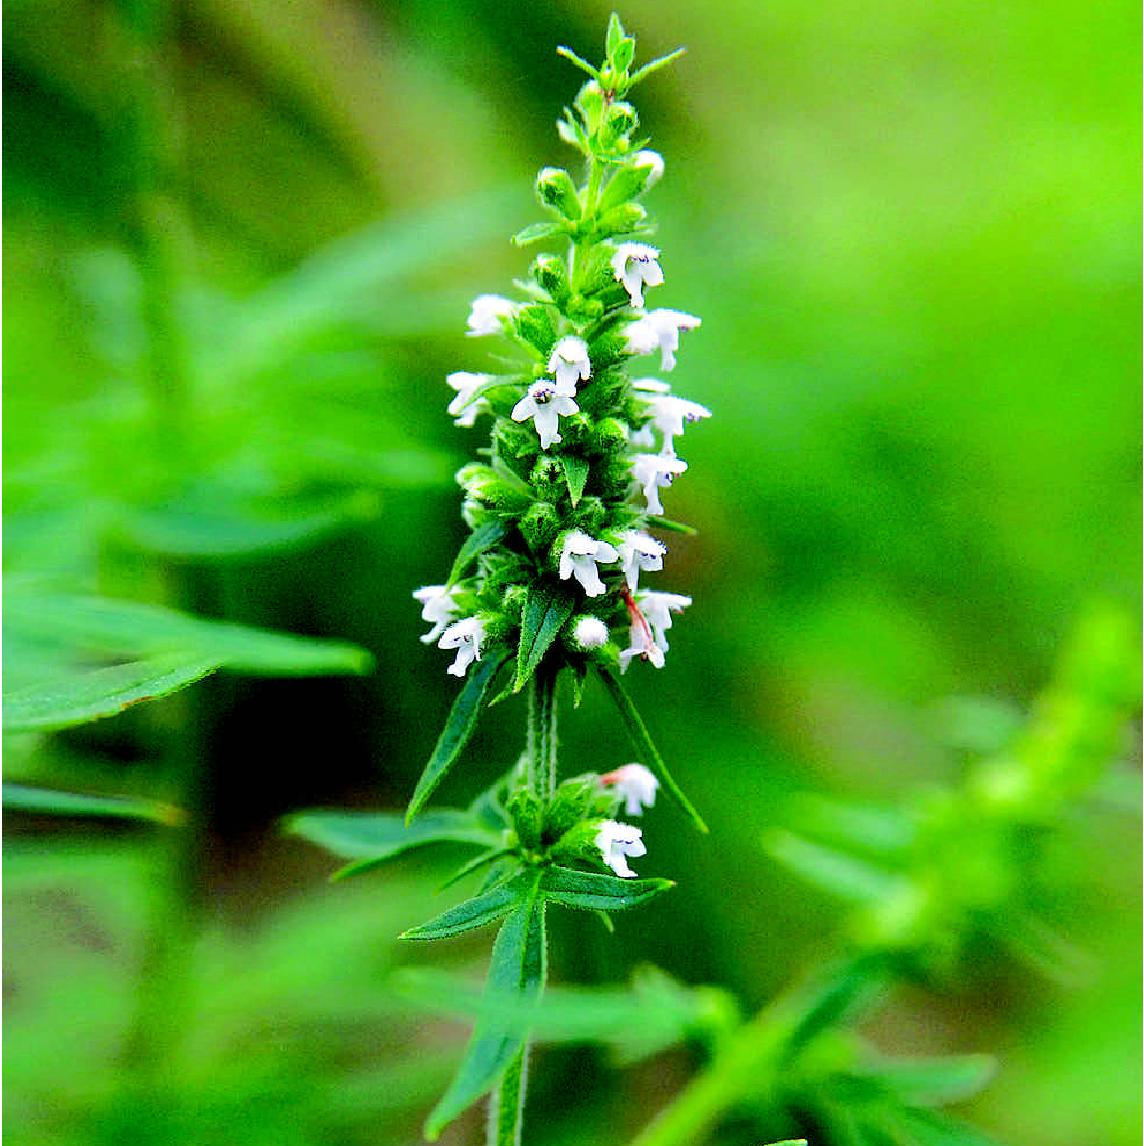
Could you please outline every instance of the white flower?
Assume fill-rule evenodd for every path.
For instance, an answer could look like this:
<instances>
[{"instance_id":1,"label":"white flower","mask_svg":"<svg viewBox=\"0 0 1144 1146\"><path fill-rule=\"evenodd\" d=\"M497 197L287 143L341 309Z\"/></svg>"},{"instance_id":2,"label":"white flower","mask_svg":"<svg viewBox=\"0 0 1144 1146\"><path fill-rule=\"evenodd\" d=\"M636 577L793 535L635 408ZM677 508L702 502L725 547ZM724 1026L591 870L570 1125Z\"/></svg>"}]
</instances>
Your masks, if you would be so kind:
<instances>
[{"instance_id":1,"label":"white flower","mask_svg":"<svg viewBox=\"0 0 1144 1146\"><path fill-rule=\"evenodd\" d=\"M478 336L503 333L504 329L502 320L511 317L515 312L515 304L508 299L493 294L481 294L474 300L468 320L468 336Z\"/></svg>"},{"instance_id":2,"label":"white flower","mask_svg":"<svg viewBox=\"0 0 1144 1146\"><path fill-rule=\"evenodd\" d=\"M632 472L635 479L641 486L647 502L647 513L651 515L662 515L664 510L659 498L658 490L671 486L675 475L685 472L688 464L677 457L654 454L638 454L633 457L631 463Z\"/></svg>"},{"instance_id":3,"label":"white flower","mask_svg":"<svg viewBox=\"0 0 1144 1146\"><path fill-rule=\"evenodd\" d=\"M446 380L449 386L458 392L447 407L448 413L455 416L455 426L471 427L478 415L489 411L489 404L484 398L475 396L478 390L493 381L494 375L461 371L449 374Z\"/></svg>"},{"instance_id":4,"label":"white flower","mask_svg":"<svg viewBox=\"0 0 1144 1146\"><path fill-rule=\"evenodd\" d=\"M419 639L424 643L429 644L435 642L459 611L455 596L457 589L441 585L431 585L416 590L412 595L423 604L422 618L433 626L429 632Z\"/></svg>"},{"instance_id":5,"label":"white flower","mask_svg":"<svg viewBox=\"0 0 1144 1146\"><path fill-rule=\"evenodd\" d=\"M629 530L617 534L617 548L621 565L626 578L629 590L634 593L637 588L640 570L655 571L663 569L663 556L666 552L666 546L646 533Z\"/></svg>"},{"instance_id":6,"label":"white flower","mask_svg":"<svg viewBox=\"0 0 1144 1146\"><path fill-rule=\"evenodd\" d=\"M609 640L609 631L606 625L598 618L593 616L582 616L575 623L573 627L573 639L577 646L585 651L601 647Z\"/></svg>"},{"instance_id":7,"label":"white flower","mask_svg":"<svg viewBox=\"0 0 1144 1146\"><path fill-rule=\"evenodd\" d=\"M611 563L617 561L619 556L615 548L606 542L594 539L582 531L574 530L566 534L563 542L559 564L559 576L563 581L575 577L589 597L601 596L607 590L597 573L596 562Z\"/></svg>"},{"instance_id":8,"label":"white flower","mask_svg":"<svg viewBox=\"0 0 1144 1146\"><path fill-rule=\"evenodd\" d=\"M588 354L587 344L580 338L573 336L566 336L558 341L554 347L547 365L548 372L554 374L557 380L557 394L572 398L575 394L578 381L587 381L591 374L591 365Z\"/></svg>"},{"instance_id":9,"label":"white flower","mask_svg":"<svg viewBox=\"0 0 1144 1146\"><path fill-rule=\"evenodd\" d=\"M711 416L711 412L700 404L669 394L656 394L648 398L642 399L651 412L654 426L663 434L663 453L674 456L674 438L683 434L685 425Z\"/></svg>"},{"instance_id":10,"label":"white flower","mask_svg":"<svg viewBox=\"0 0 1144 1146\"><path fill-rule=\"evenodd\" d=\"M637 243L621 243L610 261L616 281L622 283L630 298L632 307L642 308L644 304L643 289L645 285L651 287L664 284L664 275L658 263L659 251L649 245Z\"/></svg>"},{"instance_id":11,"label":"white flower","mask_svg":"<svg viewBox=\"0 0 1144 1146\"><path fill-rule=\"evenodd\" d=\"M633 166L640 169L648 169L648 176L645 186L645 190L650 188L659 182L663 174L665 165L662 156L654 150L647 149L637 152L633 159Z\"/></svg>"},{"instance_id":12,"label":"white flower","mask_svg":"<svg viewBox=\"0 0 1144 1146\"><path fill-rule=\"evenodd\" d=\"M453 664L446 670L448 674L460 677L464 676L469 666L474 662L480 660L480 643L485 637L485 625L479 618L469 617L451 624L445 629L438 642L438 647L444 649L457 649L457 655Z\"/></svg>"},{"instance_id":13,"label":"white flower","mask_svg":"<svg viewBox=\"0 0 1144 1146\"><path fill-rule=\"evenodd\" d=\"M606 784L614 785L616 794L625 801L624 814L631 815L641 815L644 807L650 807L654 805L656 793L660 782L647 767L638 763L630 763L602 776L601 781Z\"/></svg>"},{"instance_id":14,"label":"white flower","mask_svg":"<svg viewBox=\"0 0 1144 1146\"><path fill-rule=\"evenodd\" d=\"M652 591L647 591L638 596L637 603L652 631L654 643L664 654L669 648L665 633L673 624L671 614L680 612L692 603L692 599L684 595Z\"/></svg>"},{"instance_id":15,"label":"white flower","mask_svg":"<svg viewBox=\"0 0 1144 1146\"><path fill-rule=\"evenodd\" d=\"M632 616L630 631L630 647L620 652L618 657L621 674L625 673L632 660L637 657L649 661L657 668L663 668L665 664L664 652L656 643L651 629L646 619L638 610Z\"/></svg>"},{"instance_id":16,"label":"white flower","mask_svg":"<svg viewBox=\"0 0 1144 1146\"><path fill-rule=\"evenodd\" d=\"M626 328L625 335L629 352L636 354L648 354L658 349L661 353L661 369L671 372L675 365L675 352L679 346L679 335L681 331L690 331L701 325L701 318L669 309L657 309L641 317Z\"/></svg>"},{"instance_id":17,"label":"white flower","mask_svg":"<svg viewBox=\"0 0 1144 1146\"><path fill-rule=\"evenodd\" d=\"M630 825L610 820L600 822L594 842L601 850L603 862L622 878L636 878L636 873L630 869L626 861L627 857L637 858L647 854L647 849L642 840L642 831Z\"/></svg>"},{"instance_id":18,"label":"white flower","mask_svg":"<svg viewBox=\"0 0 1144 1146\"><path fill-rule=\"evenodd\" d=\"M515 405L510 415L514 421L522 422L532 417L534 426L539 436L541 448L547 450L552 443L563 441L558 429L558 417L577 413L579 408L572 398L560 392L560 385L549 379L541 379L531 385L526 396Z\"/></svg>"}]
</instances>

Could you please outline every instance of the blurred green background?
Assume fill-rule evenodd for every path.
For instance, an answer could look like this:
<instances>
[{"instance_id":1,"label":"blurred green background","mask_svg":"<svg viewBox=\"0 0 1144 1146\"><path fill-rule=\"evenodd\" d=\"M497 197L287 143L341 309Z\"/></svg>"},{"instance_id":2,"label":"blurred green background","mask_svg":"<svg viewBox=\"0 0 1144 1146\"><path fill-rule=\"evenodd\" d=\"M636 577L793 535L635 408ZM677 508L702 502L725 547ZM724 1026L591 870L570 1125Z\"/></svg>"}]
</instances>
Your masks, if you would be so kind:
<instances>
[{"instance_id":1,"label":"blurred green background","mask_svg":"<svg viewBox=\"0 0 1144 1146\"><path fill-rule=\"evenodd\" d=\"M256 682L233 675L79 733L10 745L10 772L51 786L165 794L162 761L189 735L204 762L208 845L198 887L205 918L184 1091L165 1112L139 1113L115 1087L152 868L144 835L18 819L9 826L7 1088L11 1142L410 1142L465 1033L452 1021L423 1022L384 994L387 968L443 954L394 950L392 935L420 918L443 868L414 858L349 886L326 887L329 859L277 835L276 816L312 804L397 808L406 800L455 691L440 652L422 647L413 587L441 580L464 533L451 474L479 443L445 416L448 371L484 368L486 349L462 337L470 298L506 290L528 261L506 238L535 217L530 182L540 165L571 162L553 124L579 83L556 44L596 58L610 6L516 0L189 0L171 12L169 53L147 38L147 5L11 0L4 13L8 577L165 603L207 615L358 642L377 657L368 679ZM658 587L693 595L664 672L633 672L632 688L668 759L713 828L700 840L671 808L650 819L644 874L676 877L679 889L607 934L591 918L557 921L553 981L619 983L646 959L686 981L723 984L754 1009L831 948L839 912L768 859L759 841L789 792L806 789L881 799L956 776L967 746L947 698L979 695L1020 710L1044 682L1073 617L1096 594L1139 607L1139 14L1135 5L730 2L712 6L631 0L621 13L646 58L686 44L685 59L637 90L637 106L668 171L651 198L667 280L653 302L702 315L672 383L715 413L683 442L690 470L670 493L669 513L700 530L676 541ZM990 1051L1001 1058L998 1080L962 1114L1011 1144L1126 1146L1139 1140L1139 852L1135 819L1104 807L1069 821L1056 921L1087 957L1073 983L1046 982L999 955L985 955L951 995L906 994L870 1034L886 1052ZM618 1073L593 1049L542 1051L530 1103L540 1142L622 1141L687 1078L684 1052ZM441 797L462 802L514 756L524 714L508 703L492 714ZM563 723L563 767L570 773L623 763L597 754L618 729L599 695ZM481 936L444 954L477 969L488 947ZM479 1117L448 1131L447 1142L479 1141ZM174 322L148 309L157 297L174 304Z\"/></svg>"}]
</instances>

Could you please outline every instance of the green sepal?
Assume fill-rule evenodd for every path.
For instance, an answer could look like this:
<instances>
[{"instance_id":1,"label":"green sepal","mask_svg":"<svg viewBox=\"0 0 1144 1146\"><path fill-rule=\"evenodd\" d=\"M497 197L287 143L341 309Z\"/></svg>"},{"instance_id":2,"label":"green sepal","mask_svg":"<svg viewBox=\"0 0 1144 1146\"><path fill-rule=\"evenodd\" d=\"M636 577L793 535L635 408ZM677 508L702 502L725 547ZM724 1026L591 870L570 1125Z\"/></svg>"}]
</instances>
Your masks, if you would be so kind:
<instances>
[{"instance_id":1,"label":"green sepal","mask_svg":"<svg viewBox=\"0 0 1144 1146\"><path fill-rule=\"evenodd\" d=\"M554 222L540 222L528 225L513 236L511 241L515 246L523 247L539 241L569 233L566 224Z\"/></svg>"},{"instance_id":2,"label":"green sepal","mask_svg":"<svg viewBox=\"0 0 1144 1146\"><path fill-rule=\"evenodd\" d=\"M531 872L520 872L517 876L507 882L465 901L442 913L426 923L406 930L397 937L403 940L423 941L449 938L480 927L501 918L517 908L535 878Z\"/></svg>"},{"instance_id":3,"label":"green sepal","mask_svg":"<svg viewBox=\"0 0 1144 1146\"><path fill-rule=\"evenodd\" d=\"M571 597L561 592L541 586L534 586L529 588L522 616L514 691L519 692L533 675L545 654L552 645L574 608L574 603Z\"/></svg>"},{"instance_id":4,"label":"green sepal","mask_svg":"<svg viewBox=\"0 0 1144 1146\"><path fill-rule=\"evenodd\" d=\"M583 493L589 474L589 464L587 460L577 455L571 454L561 454L560 459L573 508L578 505Z\"/></svg>"},{"instance_id":5,"label":"green sepal","mask_svg":"<svg viewBox=\"0 0 1144 1146\"><path fill-rule=\"evenodd\" d=\"M670 774L643 721L628 695L616 671L610 667L597 663L597 672L618 709L639 757L644 760L658 776L665 789L669 792L700 831L707 833L709 829L702 818Z\"/></svg>"},{"instance_id":6,"label":"green sepal","mask_svg":"<svg viewBox=\"0 0 1144 1146\"><path fill-rule=\"evenodd\" d=\"M538 890L539 872L521 874L516 906L502 924L493 949L486 989L491 997L512 995L526 1004L540 997L546 976L545 904ZM435 1141L444 1127L496 1085L528 1041L528 1033L500 1023L495 1016L478 1020L464 1057L448 1090L429 1116L424 1129L426 1139Z\"/></svg>"},{"instance_id":7,"label":"green sepal","mask_svg":"<svg viewBox=\"0 0 1144 1146\"><path fill-rule=\"evenodd\" d=\"M571 908L609 912L623 910L640 905L675 886L675 882L664 879L626 879L611 875L580 871L551 864L542 871L541 890L546 899Z\"/></svg>"},{"instance_id":8,"label":"green sepal","mask_svg":"<svg viewBox=\"0 0 1144 1146\"><path fill-rule=\"evenodd\" d=\"M486 650L485 656L471 667L463 688L455 700L433 752L417 784L406 813L405 821L408 825L421 809L444 777L471 736L487 693L498 671L510 655L506 648L497 647Z\"/></svg>"},{"instance_id":9,"label":"green sepal","mask_svg":"<svg viewBox=\"0 0 1144 1146\"><path fill-rule=\"evenodd\" d=\"M544 808L539 798L526 788L522 787L514 791L508 802L507 810L518 838L522 846L531 851L537 851L541 847L544 813Z\"/></svg>"},{"instance_id":10,"label":"green sepal","mask_svg":"<svg viewBox=\"0 0 1144 1146\"><path fill-rule=\"evenodd\" d=\"M537 197L542 206L555 212L563 218L572 221L578 220L583 212L574 182L568 172L561 168L545 167L538 173L535 186Z\"/></svg>"},{"instance_id":11,"label":"green sepal","mask_svg":"<svg viewBox=\"0 0 1144 1146\"><path fill-rule=\"evenodd\" d=\"M542 358L547 358L557 338L551 308L545 304L533 303L519 309L516 316L516 328L520 338L534 348Z\"/></svg>"},{"instance_id":12,"label":"green sepal","mask_svg":"<svg viewBox=\"0 0 1144 1146\"><path fill-rule=\"evenodd\" d=\"M594 800L603 792L598 775L590 774L565 780L558 786L544 815L544 837L554 842L582 821L592 807Z\"/></svg>"},{"instance_id":13,"label":"green sepal","mask_svg":"<svg viewBox=\"0 0 1144 1146\"><path fill-rule=\"evenodd\" d=\"M621 45L627 37L619 16L613 12L610 16L605 37L605 53L609 62L614 63L616 54Z\"/></svg>"},{"instance_id":14,"label":"green sepal","mask_svg":"<svg viewBox=\"0 0 1144 1146\"><path fill-rule=\"evenodd\" d=\"M638 166L632 163L627 163L617 168L604 187L597 204L597 212L605 212L637 198L646 191L651 175L651 168L646 166Z\"/></svg>"}]
</instances>

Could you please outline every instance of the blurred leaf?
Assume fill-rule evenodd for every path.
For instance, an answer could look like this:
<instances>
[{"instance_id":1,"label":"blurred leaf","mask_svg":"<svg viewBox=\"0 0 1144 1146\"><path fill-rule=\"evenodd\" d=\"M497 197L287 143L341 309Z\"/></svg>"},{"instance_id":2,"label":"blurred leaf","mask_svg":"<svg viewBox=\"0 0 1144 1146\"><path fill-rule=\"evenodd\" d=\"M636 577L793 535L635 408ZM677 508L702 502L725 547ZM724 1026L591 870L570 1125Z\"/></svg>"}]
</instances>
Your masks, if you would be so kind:
<instances>
[{"instance_id":1,"label":"blurred leaf","mask_svg":"<svg viewBox=\"0 0 1144 1146\"><path fill-rule=\"evenodd\" d=\"M228 623L201 619L163 607L122 600L51 593L24 586L9 586L5 591L5 639L12 641L18 656L41 662L28 667L53 672L61 662L81 661L94 655L140 657L168 654L214 662L220 668L253 675L288 676L361 674L369 671L372 662L368 653L358 647L333 641L284 634Z\"/></svg>"},{"instance_id":2,"label":"blurred leaf","mask_svg":"<svg viewBox=\"0 0 1144 1146\"><path fill-rule=\"evenodd\" d=\"M5 782L3 786L3 807L5 812L18 812L45 815L141 820L170 826L178 824L183 816L181 810L171 805L135 797L95 795L39 789Z\"/></svg>"},{"instance_id":3,"label":"blurred leaf","mask_svg":"<svg viewBox=\"0 0 1144 1146\"><path fill-rule=\"evenodd\" d=\"M618 709L631 739L639 754L657 775L666 789L676 800L698 829L705 833L709 831L702 818L671 776L642 719L630 699L618 675L610 668L598 666L600 677Z\"/></svg>"},{"instance_id":4,"label":"blurred leaf","mask_svg":"<svg viewBox=\"0 0 1144 1146\"><path fill-rule=\"evenodd\" d=\"M535 893L535 873L524 871L512 879L459 904L424 924L410 928L400 934L400 938L407 940L432 940L449 938L492 922L518 907Z\"/></svg>"},{"instance_id":5,"label":"blurred leaf","mask_svg":"<svg viewBox=\"0 0 1144 1146\"><path fill-rule=\"evenodd\" d=\"M546 976L546 942L544 902L538 891L539 873L529 872L525 877L532 882L524 887L517 906L504 922L494 945L487 983L491 995L512 995L526 1002L539 998ZM433 1142L444 1127L494 1086L525 1045L528 1035L507 1030L495 1015L477 1022L465 1055L449 1088L427 1119L424 1135Z\"/></svg>"},{"instance_id":6,"label":"blurred leaf","mask_svg":"<svg viewBox=\"0 0 1144 1146\"><path fill-rule=\"evenodd\" d=\"M626 879L601 873L582 872L552 864L542 870L541 891L546 898L568 907L592 910L611 911L621 910L645 903L659 894L676 886L672 881L663 879Z\"/></svg>"},{"instance_id":7,"label":"blurred leaf","mask_svg":"<svg viewBox=\"0 0 1144 1146\"><path fill-rule=\"evenodd\" d=\"M555 640L561 628L573 611L574 603L571 597L563 593L533 586L528 589L522 615L514 692L519 692L533 675L543 657Z\"/></svg>"},{"instance_id":8,"label":"blurred leaf","mask_svg":"<svg viewBox=\"0 0 1144 1146\"><path fill-rule=\"evenodd\" d=\"M767 833L764 839L766 850L775 858L815 885L850 901L862 903L884 901L901 882L898 877L869 863L838 851L813 843L785 830L777 829Z\"/></svg>"},{"instance_id":9,"label":"blurred leaf","mask_svg":"<svg viewBox=\"0 0 1144 1146\"><path fill-rule=\"evenodd\" d=\"M126 510L118 521L118 531L132 543L151 552L177 558L239 558L284 551L310 544L326 535L377 516L378 499L367 491L316 498L289 498L274 496L261 500L223 500L215 488L200 499L187 499L158 507Z\"/></svg>"},{"instance_id":10,"label":"blurred leaf","mask_svg":"<svg viewBox=\"0 0 1144 1146\"><path fill-rule=\"evenodd\" d=\"M401 815L360 812L312 811L293 814L282 821L283 830L325 848L340 857L357 861L335 873L335 879L357 874L415 847L438 842L449 842L495 847L502 843L502 834L481 823L472 812L456 810L427 812L409 825Z\"/></svg>"},{"instance_id":11,"label":"blurred leaf","mask_svg":"<svg viewBox=\"0 0 1144 1146\"><path fill-rule=\"evenodd\" d=\"M488 651L482 659L472 666L461 692L457 696L432 754L417 784L406 813L406 823L411 822L443 779L472 734L486 695L494 678L508 656L507 649L497 648Z\"/></svg>"},{"instance_id":12,"label":"blurred leaf","mask_svg":"<svg viewBox=\"0 0 1144 1146\"><path fill-rule=\"evenodd\" d=\"M200 680L220 668L219 660L202 660L191 654L155 654L140 660L98 668L61 667L52 680L4 693L3 702L3 726L6 733L56 730L116 715L135 704L167 696Z\"/></svg>"},{"instance_id":13,"label":"blurred leaf","mask_svg":"<svg viewBox=\"0 0 1144 1146\"><path fill-rule=\"evenodd\" d=\"M920 1106L941 1105L963 1101L973 1096L986 1086L996 1073L998 1063L989 1055L964 1055L933 1059L895 1060L874 1063L863 1073L895 1093L907 1104Z\"/></svg>"},{"instance_id":14,"label":"blurred leaf","mask_svg":"<svg viewBox=\"0 0 1144 1146\"><path fill-rule=\"evenodd\" d=\"M789 814L783 818L796 827L799 836L883 861L904 856L916 839L918 829L909 811L900 807L883 807L827 798L819 795L798 793L792 797Z\"/></svg>"}]
</instances>

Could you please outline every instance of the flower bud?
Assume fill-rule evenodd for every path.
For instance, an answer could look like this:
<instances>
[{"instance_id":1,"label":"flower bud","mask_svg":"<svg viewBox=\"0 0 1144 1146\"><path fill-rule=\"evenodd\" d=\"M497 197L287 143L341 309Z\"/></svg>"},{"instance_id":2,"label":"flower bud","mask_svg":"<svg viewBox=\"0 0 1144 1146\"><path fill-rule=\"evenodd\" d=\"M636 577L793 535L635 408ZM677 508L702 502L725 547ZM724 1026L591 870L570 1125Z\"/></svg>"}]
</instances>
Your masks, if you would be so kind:
<instances>
[{"instance_id":1,"label":"flower bud","mask_svg":"<svg viewBox=\"0 0 1144 1146\"><path fill-rule=\"evenodd\" d=\"M551 503L541 501L533 504L520 520L519 529L532 550L538 550L551 544L561 527L560 515Z\"/></svg>"},{"instance_id":2,"label":"flower bud","mask_svg":"<svg viewBox=\"0 0 1144 1146\"><path fill-rule=\"evenodd\" d=\"M596 226L596 235L603 237L634 232L643 224L647 217L647 210L637 203L628 202L609 209L600 216Z\"/></svg>"},{"instance_id":3,"label":"flower bud","mask_svg":"<svg viewBox=\"0 0 1144 1146\"><path fill-rule=\"evenodd\" d=\"M659 181L664 169L663 159L658 153L650 150L642 150L627 160L615 172L604 188L598 204L600 210L605 211L642 195Z\"/></svg>"},{"instance_id":4,"label":"flower bud","mask_svg":"<svg viewBox=\"0 0 1144 1146\"><path fill-rule=\"evenodd\" d=\"M606 625L597 617L589 615L574 617L571 627L570 643L576 651L587 652L602 647L609 640L609 631Z\"/></svg>"},{"instance_id":5,"label":"flower bud","mask_svg":"<svg viewBox=\"0 0 1144 1146\"><path fill-rule=\"evenodd\" d=\"M567 298L569 287L566 261L560 257L548 254L539 256L534 262L531 269L532 279L559 305Z\"/></svg>"},{"instance_id":6,"label":"flower bud","mask_svg":"<svg viewBox=\"0 0 1144 1146\"><path fill-rule=\"evenodd\" d=\"M538 174L535 186L537 196L542 205L554 211L566 219L574 221L580 218L582 209L573 180L566 170L553 167L545 167Z\"/></svg>"}]
</instances>

